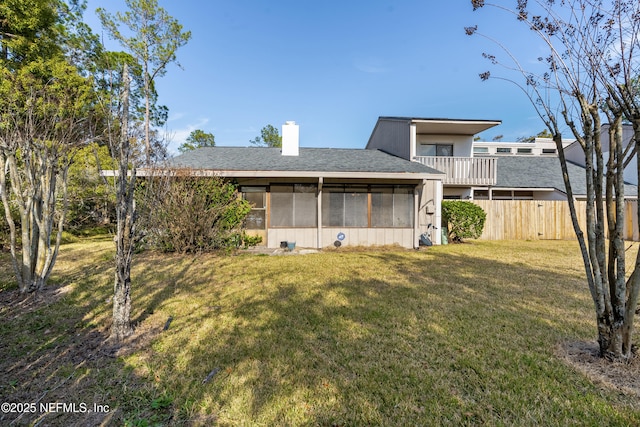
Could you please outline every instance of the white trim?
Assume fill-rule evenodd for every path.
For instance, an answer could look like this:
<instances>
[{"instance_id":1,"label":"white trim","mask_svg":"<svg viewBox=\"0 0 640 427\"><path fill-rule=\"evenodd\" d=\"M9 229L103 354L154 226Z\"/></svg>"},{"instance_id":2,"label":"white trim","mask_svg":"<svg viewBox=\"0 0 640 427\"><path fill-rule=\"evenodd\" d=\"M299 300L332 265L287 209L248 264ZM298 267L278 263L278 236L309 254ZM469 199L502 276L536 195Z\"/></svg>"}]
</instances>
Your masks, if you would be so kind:
<instances>
[{"instance_id":1,"label":"white trim","mask_svg":"<svg viewBox=\"0 0 640 427\"><path fill-rule=\"evenodd\" d=\"M444 174L415 173L407 172L336 172L314 171L230 171L204 170L192 169L193 176L215 176L231 178L321 178L358 179L380 179L421 180L425 179L434 180L443 180ZM170 170L155 169L157 170L137 169L137 176L143 177L148 176L172 176L176 174ZM112 170L105 170L101 171L101 176L112 177L118 175L118 171Z\"/></svg>"}]
</instances>

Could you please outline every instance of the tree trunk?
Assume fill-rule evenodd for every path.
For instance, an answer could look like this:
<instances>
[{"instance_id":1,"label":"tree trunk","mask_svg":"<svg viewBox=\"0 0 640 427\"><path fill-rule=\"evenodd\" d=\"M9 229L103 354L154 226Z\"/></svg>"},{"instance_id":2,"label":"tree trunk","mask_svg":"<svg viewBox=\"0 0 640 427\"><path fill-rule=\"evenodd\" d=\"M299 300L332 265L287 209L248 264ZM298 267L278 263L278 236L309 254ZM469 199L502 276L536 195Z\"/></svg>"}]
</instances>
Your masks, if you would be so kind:
<instances>
[{"instance_id":1,"label":"tree trunk","mask_svg":"<svg viewBox=\"0 0 640 427\"><path fill-rule=\"evenodd\" d=\"M132 329L130 321L131 309L131 283L130 272L134 246L135 226L135 216L134 193L136 174L135 168L133 168L129 177L129 161L131 153L128 130L129 98L129 77L126 63L123 70L123 89L120 122L120 135L118 140L117 157L119 164L119 172L116 178L116 204L117 224L116 247L116 265L113 304L113 318L110 339L119 342L132 333Z\"/></svg>"},{"instance_id":2,"label":"tree trunk","mask_svg":"<svg viewBox=\"0 0 640 427\"><path fill-rule=\"evenodd\" d=\"M116 257L116 267L114 291L113 302L113 318L111 332L111 339L117 342L121 341L131 334L132 330L130 321L131 305L131 297L130 293L131 289L130 269L131 265L130 260L128 262L126 257L122 257L122 253L118 249Z\"/></svg>"}]
</instances>

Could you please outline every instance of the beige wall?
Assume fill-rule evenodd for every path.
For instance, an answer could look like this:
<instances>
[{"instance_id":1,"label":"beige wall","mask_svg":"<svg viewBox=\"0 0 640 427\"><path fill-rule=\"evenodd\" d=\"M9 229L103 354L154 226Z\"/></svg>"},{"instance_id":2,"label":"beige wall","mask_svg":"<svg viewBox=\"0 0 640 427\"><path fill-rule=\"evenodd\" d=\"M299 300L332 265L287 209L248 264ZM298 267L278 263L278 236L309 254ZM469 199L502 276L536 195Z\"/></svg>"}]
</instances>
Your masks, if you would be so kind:
<instances>
[{"instance_id":1,"label":"beige wall","mask_svg":"<svg viewBox=\"0 0 640 427\"><path fill-rule=\"evenodd\" d=\"M442 182L434 180L425 180L422 184L418 184L414 196L414 216L416 220L414 228L357 228L323 227L319 229L315 227L301 228L269 228L263 232L266 238L262 241L268 248L279 248L282 241L296 242L296 248L319 248L333 246L339 232L345 233L345 238L341 243L346 246L370 246L397 245L408 248L418 247L420 233L431 231L431 239L434 244L440 244L440 234L442 187ZM318 219L322 219L321 206L318 205ZM266 208L270 207L269 196ZM407 181L397 180L397 183L404 183ZM258 184L254 180L251 184ZM428 228L430 223L433 228Z\"/></svg>"}]
</instances>

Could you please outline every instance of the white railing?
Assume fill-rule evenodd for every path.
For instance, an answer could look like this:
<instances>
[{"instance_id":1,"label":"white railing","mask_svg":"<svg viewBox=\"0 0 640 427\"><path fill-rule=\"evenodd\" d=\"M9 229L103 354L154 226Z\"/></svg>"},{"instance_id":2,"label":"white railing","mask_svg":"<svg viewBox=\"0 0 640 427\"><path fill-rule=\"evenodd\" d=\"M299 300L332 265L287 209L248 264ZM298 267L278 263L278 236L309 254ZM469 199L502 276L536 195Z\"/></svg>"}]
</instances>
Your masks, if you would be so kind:
<instances>
[{"instance_id":1,"label":"white railing","mask_svg":"<svg viewBox=\"0 0 640 427\"><path fill-rule=\"evenodd\" d=\"M496 159L488 157L479 157L475 158L467 157L446 157L424 156L416 156L413 160L432 168L445 173L446 177L443 180L443 184L478 185L495 185L497 173Z\"/></svg>"}]
</instances>

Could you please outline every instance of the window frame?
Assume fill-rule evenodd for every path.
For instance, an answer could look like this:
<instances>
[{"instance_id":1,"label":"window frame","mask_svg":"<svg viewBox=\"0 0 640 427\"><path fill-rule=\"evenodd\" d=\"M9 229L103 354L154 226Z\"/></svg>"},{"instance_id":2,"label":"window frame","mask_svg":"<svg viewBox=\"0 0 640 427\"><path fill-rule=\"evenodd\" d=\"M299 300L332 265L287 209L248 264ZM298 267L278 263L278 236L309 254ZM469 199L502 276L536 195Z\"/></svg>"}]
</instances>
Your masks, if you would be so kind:
<instances>
[{"instance_id":1,"label":"window frame","mask_svg":"<svg viewBox=\"0 0 640 427\"><path fill-rule=\"evenodd\" d=\"M419 156L430 157L454 157L454 144L434 143L420 143L417 145L425 147L434 147L435 155L429 155L419 154ZM450 154L442 154L442 150L450 150Z\"/></svg>"},{"instance_id":2,"label":"window frame","mask_svg":"<svg viewBox=\"0 0 640 427\"><path fill-rule=\"evenodd\" d=\"M386 228L409 229L414 228L415 222L415 186L403 184L396 185L390 184L324 184L322 194L322 228L359 228L382 229ZM358 225L348 225L345 219L347 215L346 206L346 195L350 193L362 193L366 195L366 224ZM373 199L375 194L391 194L391 224L374 225L376 222L376 207ZM396 218L395 216L397 199L404 195L411 201L407 210L406 225L396 225ZM342 211L342 221L339 225L332 221L332 217L336 213L331 211L331 202L328 200L331 194L343 194ZM375 190L391 190L389 192ZM348 191L356 189L358 191ZM364 214L360 219L364 219Z\"/></svg>"},{"instance_id":3,"label":"window frame","mask_svg":"<svg viewBox=\"0 0 640 427\"><path fill-rule=\"evenodd\" d=\"M291 228L318 228L318 185L315 183L271 183L268 191L269 197L268 228L280 229ZM276 206L273 201L273 193L292 194L290 210L291 208L291 213L292 225L274 225L274 211L278 209L285 209L279 205L274 209ZM296 196L296 194L313 194L314 200L313 213L313 217L315 220L313 225L296 225L296 220L301 218L296 215L296 202L304 196ZM273 191L275 187L291 187L291 192L285 192ZM304 187L314 188L313 191L296 191L297 188Z\"/></svg>"},{"instance_id":4,"label":"window frame","mask_svg":"<svg viewBox=\"0 0 640 427\"><path fill-rule=\"evenodd\" d=\"M242 196L242 199L248 201L251 205L251 203L247 198L246 194L257 194L262 193L262 207L258 207L253 205L251 206L251 210L245 219L245 228L248 230L267 230L267 195L268 191L267 186L240 186L240 192ZM263 228L250 228L247 225L247 221L246 219L250 216L252 212L258 212L262 213Z\"/></svg>"}]
</instances>

